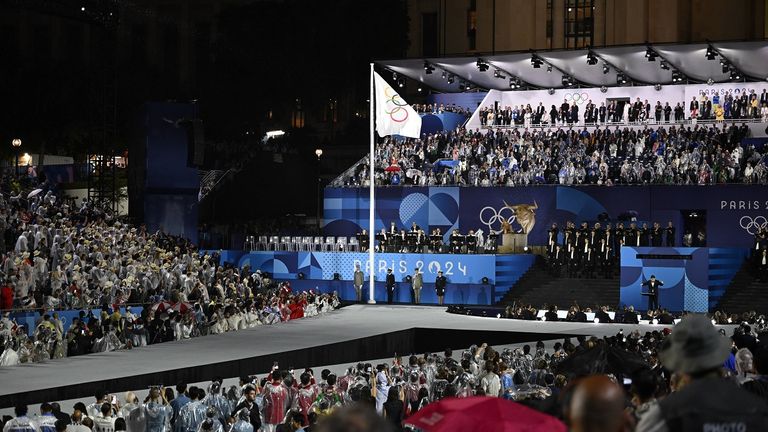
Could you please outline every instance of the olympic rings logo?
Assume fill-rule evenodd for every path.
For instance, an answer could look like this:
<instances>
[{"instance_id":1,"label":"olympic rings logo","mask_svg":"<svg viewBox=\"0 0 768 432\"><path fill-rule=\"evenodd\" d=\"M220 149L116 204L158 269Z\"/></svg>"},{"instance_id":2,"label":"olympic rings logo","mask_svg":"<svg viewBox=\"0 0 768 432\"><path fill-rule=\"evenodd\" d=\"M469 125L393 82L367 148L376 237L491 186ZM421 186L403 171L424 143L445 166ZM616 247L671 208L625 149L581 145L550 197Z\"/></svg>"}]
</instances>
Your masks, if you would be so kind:
<instances>
[{"instance_id":1,"label":"olympic rings logo","mask_svg":"<svg viewBox=\"0 0 768 432\"><path fill-rule=\"evenodd\" d=\"M479 216L481 223L487 226L489 233L500 233L504 220L511 225L516 220L516 216L513 210L507 207L503 207L498 210L490 206L486 206L480 211ZM505 210L509 214L508 216L504 214ZM494 226L498 226L498 229L494 229Z\"/></svg>"},{"instance_id":2,"label":"olympic rings logo","mask_svg":"<svg viewBox=\"0 0 768 432\"><path fill-rule=\"evenodd\" d=\"M757 216L753 218L749 216L742 216L739 223L741 227L747 231L750 235L754 235L761 229L765 229L768 225L768 219L763 216Z\"/></svg>"},{"instance_id":3,"label":"olympic rings logo","mask_svg":"<svg viewBox=\"0 0 768 432\"><path fill-rule=\"evenodd\" d=\"M406 108L409 105L403 101L397 93L389 94L394 91L389 85L383 90L386 97L385 102L388 108L390 105L393 107L390 111L385 109L385 113L389 116L392 121L400 123L405 122L408 118L409 114Z\"/></svg>"},{"instance_id":4,"label":"olympic rings logo","mask_svg":"<svg viewBox=\"0 0 768 432\"><path fill-rule=\"evenodd\" d=\"M578 105L582 104L587 102L589 97L587 93L567 93L566 92L565 97L566 102L570 103L572 102Z\"/></svg>"}]
</instances>

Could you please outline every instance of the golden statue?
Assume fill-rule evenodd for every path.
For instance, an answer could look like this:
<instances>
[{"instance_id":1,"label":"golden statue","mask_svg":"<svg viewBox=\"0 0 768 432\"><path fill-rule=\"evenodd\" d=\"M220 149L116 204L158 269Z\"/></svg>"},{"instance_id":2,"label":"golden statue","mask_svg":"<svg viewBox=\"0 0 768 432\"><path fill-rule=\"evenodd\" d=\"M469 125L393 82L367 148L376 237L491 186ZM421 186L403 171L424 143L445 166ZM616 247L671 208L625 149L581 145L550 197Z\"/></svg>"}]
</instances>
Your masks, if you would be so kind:
<instances>
[{"instance_id":1,"label":"golden statue","mask_svg":"<svg viewBox=\"0 0 768 432\"><path fill-rule=\"evenodd\" d=\"M539 207L534 199L534 204L523 204L511 205L504 201L505 207L510 209L514 212L516 220L521 227L523 233L527 234L531 232L535 224L535 211Z\"/></svg>"}]
</instances>

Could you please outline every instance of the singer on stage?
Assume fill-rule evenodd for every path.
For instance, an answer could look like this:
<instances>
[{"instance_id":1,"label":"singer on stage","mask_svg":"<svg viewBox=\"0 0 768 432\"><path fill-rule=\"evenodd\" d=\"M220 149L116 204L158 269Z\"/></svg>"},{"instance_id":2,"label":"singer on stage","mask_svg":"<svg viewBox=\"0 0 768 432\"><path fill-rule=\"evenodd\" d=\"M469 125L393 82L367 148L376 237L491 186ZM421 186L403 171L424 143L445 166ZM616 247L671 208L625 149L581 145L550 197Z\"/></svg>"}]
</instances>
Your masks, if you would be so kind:
<instances>
[{"instance_id":1,"label":"singer on stage","mask_svg":"<svg viewBox=\"0 0 768 432\"><path fill-rule=\"evenodd\" d=\"M642 283L642 286L647 286L648 288L647 293L641 293L644 295L648 296L648 310L657 310L659 306L658 305L659 286L660 287L664 285L663 281L656 279L655 275L651 275L650 279Z\"/></svg>"}]
</instances>

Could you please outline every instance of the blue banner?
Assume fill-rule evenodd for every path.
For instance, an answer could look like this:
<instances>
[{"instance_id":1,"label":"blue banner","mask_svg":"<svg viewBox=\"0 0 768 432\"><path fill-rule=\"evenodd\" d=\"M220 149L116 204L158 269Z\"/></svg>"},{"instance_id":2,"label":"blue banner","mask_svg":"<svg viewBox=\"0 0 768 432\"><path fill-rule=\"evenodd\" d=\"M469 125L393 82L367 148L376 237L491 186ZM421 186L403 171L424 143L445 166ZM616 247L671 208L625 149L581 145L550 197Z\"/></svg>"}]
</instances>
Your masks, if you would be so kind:
<instances>
[{"instance_id":1,"label":"blue banner","mask_svg":"<svg viewBox=\"0 0 768 432\"><path fill-rule=\"evenodd\" d=\"M442 271L451 284L481 284L484 277L488 277L488 284L494 284L495 276L495 255L436 254L420 254L376 253L374 263L374 273L376 281L384 281L387 269L391 267L398 283L414 273L416 268L423 272L424 283L433 283L438 271ZM358 264L368 277L370 265L368 253L310 252L270 252L248 252L239 258L238 267L249 265L252 271L259 270L271 273L275 279L297 279L300 272L306 279L331 280L337 272L341 280L350 281Z\"/></svg>"},{"instance_id":2,"label":"blue banner","mask_svg":"<svg viewBox=\"0 0 768 432\"><path fill-rule=\"evenodd\" d=\"M765 186L755 185L617 186L582 186L576 187L549 185L524 187L381 187L376 190L375 226L378 231L394 222L397 227L408 229L414 222L426 230L441 229L446 241L451 230L458 229L463 232L482 230L485 235L501 230L502 221L508 221L514 230L529 229L528 243L532 245L544 245L547 240L547 230L554 221L560 225L568 220L591 223L606 217L613 222L622 221L627 225L634 218L638 223L658 221L665 227L670 220L676 228L676 245L681 245L686 228L694 236L704 235L707 247L747 248L752 246L754 234L758 226L768 226L768 197ZM366 188L326 188L324 206L324 234L339 236L352 236L368 225L369 193ZM696 212L702 223L685 227L685 216Z\"/></svg>"}]
</instances>

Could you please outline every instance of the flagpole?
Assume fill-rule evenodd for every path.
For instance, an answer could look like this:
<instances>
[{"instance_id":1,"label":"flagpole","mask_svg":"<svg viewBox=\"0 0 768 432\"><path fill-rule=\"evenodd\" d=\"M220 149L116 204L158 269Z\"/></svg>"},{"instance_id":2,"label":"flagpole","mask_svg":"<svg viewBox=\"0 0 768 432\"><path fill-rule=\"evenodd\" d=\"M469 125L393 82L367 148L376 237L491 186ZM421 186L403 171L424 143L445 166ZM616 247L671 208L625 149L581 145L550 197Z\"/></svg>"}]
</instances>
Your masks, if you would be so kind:
<instances>
[{"instance_id":1,"label":"flagpole","mask_svg":"<svg viewBox=\"0 0 768 432\"><path fill-rule=\"evenodd\" d=\"M375 267L374 260L375 236L375 226L374 222L375 214L375 196L374 165L375 149L374 145L375 137L374 108L374 98L375 94L374 83L374 63L370 63L370 86L369 109L370 142L369 145L369 238L369 297L368 304L375 304L374 289L375 275L374 271Z\"/></svg>"}]
</instances>

